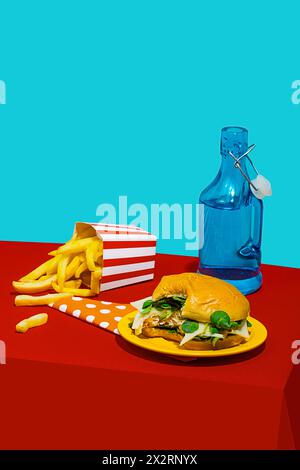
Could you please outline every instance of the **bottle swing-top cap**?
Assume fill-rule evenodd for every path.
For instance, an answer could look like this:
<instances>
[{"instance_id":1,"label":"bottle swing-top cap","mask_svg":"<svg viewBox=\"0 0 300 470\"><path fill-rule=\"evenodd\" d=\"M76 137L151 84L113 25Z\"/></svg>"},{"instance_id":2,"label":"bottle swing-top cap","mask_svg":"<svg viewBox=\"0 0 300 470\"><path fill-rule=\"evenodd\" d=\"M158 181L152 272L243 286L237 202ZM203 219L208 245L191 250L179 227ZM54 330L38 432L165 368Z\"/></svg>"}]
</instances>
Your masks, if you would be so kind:
<instances>
[{"instance_id":1,"label":"bottle swing-top cap","mask_svg":"<svg viewBox=\"0 0 300 470\"><path fill-rule=\"evenodd\" d=\"M247 141L248 133L246 129L238 127L226 128L222 129L221 152L223 155L229 154L233 159L235 168L237 168L248 182L251 190L255 197L262 199L266 196L272 196L272 191L271 184L267 178L260 174L254 165L252 160L249 155L255 147L255 144L248 146ZM247 158L256 174L255 178L251 180L243 170L240 162L243 158Z\"/></svg>"}]
</instances>

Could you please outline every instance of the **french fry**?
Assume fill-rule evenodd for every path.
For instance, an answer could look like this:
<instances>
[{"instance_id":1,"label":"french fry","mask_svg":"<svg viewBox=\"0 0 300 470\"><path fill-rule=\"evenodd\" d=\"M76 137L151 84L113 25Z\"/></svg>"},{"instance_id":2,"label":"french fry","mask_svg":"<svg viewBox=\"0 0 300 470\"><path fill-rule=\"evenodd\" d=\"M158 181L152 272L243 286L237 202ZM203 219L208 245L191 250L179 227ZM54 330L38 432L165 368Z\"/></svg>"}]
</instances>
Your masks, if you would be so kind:
<instances>
[{"instance_id":1,"label":"french fry","mask_svg":"<svg viewBox=\"0 0 300 470\"><path fill-rule=\"evenodd\" d=\"M82 282L79 278L78 280L71 280L67 281L64 283L64 287L69 288L74 288L79 289L80 285L81 287Z\"/></svg>"},{"instance_id":2,"label":"french fry","mask_svg":"<svg viewBox=\"0 0 300 470\"><path fill-rule=\"evenodd\" d=\"M53 256L54 257L58 255L58 250L52 250L54 251L50 251L48 254L49 256Z\"/></svg>"},{"instance_id":3,"label":"french fry","mask_svg":"<svg viewBox=\"0 0 300 470\"><path fill-rule=\"evenodd\" d=\"M69 293L58 293L53 294L48 294L40 296L22 295L17 295L15 298L15 305L18 306L28 306L43 305L47 305L56 301L59 299L69 298L72 295Z\"/></svg>"},{"instance_id":4,"label":"french fry","mask_svg":"<svg viewBox=\"0 0 300 470\"><path fill-rule=\"evenodd\" d=\"M77 254L86 250L90 243L95 240L99 240L97 236L93 237L91 237L83 239L76 240L62 246L58 248L57 253L60 254Z\"/></svg>"},{"instance_id":5,"label":"french fry","mask_svg":"<svg viewBox=\"0 0 300 470\"><path fill-rule=\"evenodd\" d=\"M35 280L39 278L43 275L46 274L47 270L51 268L55 263L56 262L55 259L50 259L42 264L26 275L19 279L19 281Z\"/></svg>"},{"instance_id":6,"label":"french fry","mask_svg":"<svg viewBox=\"0 0 300 470\"><path fill-rule=\"evenodd\" d=\"M91 272L91 291L95 294L99 294L100 290L100 281L102 274L102 270L101 268L97 268L95 271Z\"/></svg>"},{"instance_id":7,"label":"french fry","mask_svg":"<svg viewBox=\"0 0 300 470\"><path fill-rule=\"evenodd\" d=\"M42 313L30 317L20 322L16 325L16 331L20 333L24 333L28 331L28 329L46 324L48 320L48 316L46 313Z\"/></svg>"},{"instance_id":8,"label":"french fry","mask_svg":"<svg viewBox=\"0 0 300 470\"><path fill-rule=\"evenodd\" d=\"M75 256L67 267L66 272L66 280L68 280L72 278L75 274L76 271L79 267L80 266L82 257L79 255L77 256Z\"/></svg>"},{"instance_id":9,"label":"french fry","mask_svg":"<svg viewBox=\"0 0 300 470\"><path fill-rule=\"evenodd\" d=\"M96 269L95 261L96 257L96 254L98 251L100 243L99 240L96 240L89 244L86 249L86 260L88 268L91 271L95 271Z\"/></svg>"},{"instance_id":10,"label":"french fry","mask_svg":"<svg viewBox=\"0 0 300 470\"><path fill-rule=\"evenodd\" d=\"M56 296L60 294L64 296L74 295L91 296L99 293L99 287L102 274L103 252L103 246L102 241L96 236L91 236L92 232L90 226L72 237L66 244L61 246L57 250L52 250L49 254L51 258L31 272L24 276L18 281L13 281L13 286L16 291L21 294L37 294L45 291L51 288L59 294L52 294ZM49 296L33 297L29 295L16 296L15 305L42 305L53 302ZM88 288L80 289L83 282Z\"/></svg>"},{"instance_id":11,"label":"french fry","mask_svg":"<svg viewBox=\"0 0 300 470\"><path fill-rule=\"evenodd\" d=\"M54 275L52 274L46 274L42 276L38 279L38 281L42 281L48 279ZM22 281L25 282L32 282L30 281Z\"/></svg>"},{"instance_id":12,"label":"french fry","mask_svg":"<svg viewBox=\"0 0 300 470\"><path fill-rule=\"evenodd\" d=\"M80 279L78 280L70 280L65 282L63 288L64 289L79 289L82 283L82 280ZM61 293L62 292L60 287L55 281L52 283L52 287L57 293Z\"/></svg>"},{"instance_id":13,"label":"french fry","mask_svg":"<svg viewBox=\"0 0 300 470\"><path fill-rule=\"evenodd\" d=\"M57 273L57 283L60 289L61 292L64 286L64 283L66 279L66 271L70 260L70 256L69 255L65 255L64 257L63 255L58 264Z\"/></svg>"},{"instance_id":14,"label":"french fry","mask_svg":"<svg viewBox=\"0 0 300 470\"><path fill-rule=\"evenodd\" d=\"M83 273L86 269L87 271L87 265L86 261L85 261L80 264L80 265L77 269L75 273L75 278L79 278L82 272Z\"/></svg>"},{"instance_id":15,"label":"french fry","mask_svg":"<svg viewBox=\"0 0 300 470\"><path fill-rule=\"evenodd\" d=\"M70 295L78 296L87 297L95 295L92 291L91 289L87 289L75 288L64 287L62 292ZM61 292L59 289L60 289L57 283L54 282L52 285L53 289L57 291L55 292Z\"/></svg>"},{"instance_id":16,"label":"french fry","mask_svg":"<svg viewBox=\"0 0 300 470\"><path fill-rule=\"evenodd\" d=\"M13 281L12 284L16 292L20 293L29 294L39 293L45 291L52 288L52 284L56 279L56 275L52 275L52 276L44 280L31 281L23 282L17 281Z\"/></svg>"},{"instance_id":17,"label":"french fry","mask_svg":"<svg viewBox=\"0 0 300 470\"><path fill-rule=\"evenodd\" d=\"M57 272L57 270L58 264L62 257L62 255L56 255L53 260L52 264L50 264L49 268L48 268L46 273L47 275L52 274L56 274Z\"/></svg>"},{"instance_id":18,"label":"french fry","mask_svg":"<svg viewBox=\"0 0 300 470\"><path fill-rule=\"evenodd\" d=\"M49 256L58 256L59 252L57 251L60 249L55 249L57 250L53 250L48 253ZM61 248L69 245L73 240L73 238L60 247L58 248Z\"/></svg>"}]
</instances>

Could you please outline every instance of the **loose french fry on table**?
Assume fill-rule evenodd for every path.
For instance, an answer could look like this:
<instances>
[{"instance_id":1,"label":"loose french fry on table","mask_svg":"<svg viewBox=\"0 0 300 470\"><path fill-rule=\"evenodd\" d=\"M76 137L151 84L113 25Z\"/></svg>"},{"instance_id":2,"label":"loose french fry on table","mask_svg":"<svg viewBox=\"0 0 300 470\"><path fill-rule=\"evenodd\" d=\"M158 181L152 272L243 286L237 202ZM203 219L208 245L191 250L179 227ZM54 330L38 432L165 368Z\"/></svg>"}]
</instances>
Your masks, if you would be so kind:
<instances>
[{"instance_id":1,"label":"loose french fry on table","mask_svg":"<svg viewBox=\"0 0 300 470\"><path fill-rule=\"evenodd\" d=\"M53 294L48 294L41 296L21 295L17 295L15 298L15 305L18 306L26 306L43 305L47 305L58 300L59 299L67 298L71 296L71 294L69 293L55 293Z\"/></svg>"},{"instance_id":2,"label":"loose french fry on table","mask_svg":"<svg viewBox=\"0 0 300 470\"><path fill-rule=\"evenodd\" d=\"M48 320L48 315L45 313L41 313L28 318L23 320L16 325L16 331L20 333L24 333L29 330L28 329L46 324Z\"/></svg>"}]
</instances>

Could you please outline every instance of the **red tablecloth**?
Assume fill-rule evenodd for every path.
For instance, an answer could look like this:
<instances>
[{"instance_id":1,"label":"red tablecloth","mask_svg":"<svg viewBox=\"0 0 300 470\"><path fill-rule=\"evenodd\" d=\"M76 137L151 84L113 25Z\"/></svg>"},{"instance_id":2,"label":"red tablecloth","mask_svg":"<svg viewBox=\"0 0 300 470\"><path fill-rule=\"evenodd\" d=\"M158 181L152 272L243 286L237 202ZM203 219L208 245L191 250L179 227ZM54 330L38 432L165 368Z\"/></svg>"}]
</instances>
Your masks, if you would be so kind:
<instances>
[{"instance_id":1,"label":"red tablecloth","mask_svg":"<svg viewBox=\"0 0 300 470\"><path fill-rule=\"evenodd\" d=\"M300 283L300 270L273 266L263 266L264 285L260 291L250 296L252 315L263 322L268 329L269 336L266 345L253 352L231 358L207 359L184 363L136 348L117 336L47 307L14 307L10 283L45 260L45 255L56 246L52 244L0 242L1 275L0 340L5 341L7 349L7 365L0 365L0 449L7 449L223 449L287 449L300 448L300 407L298 403L300 380L300 366L291 364L292 342L300 337L300 314L296 298ZM100 298L104 300L127 302L150 295L162 275L196 270L197 259L190 257L167 255L157 255L156 280L103 293ZM46 310L49 316L48 324L23 335L15 333L15 324L25 317Z\"/></svg>"}]
</instances>

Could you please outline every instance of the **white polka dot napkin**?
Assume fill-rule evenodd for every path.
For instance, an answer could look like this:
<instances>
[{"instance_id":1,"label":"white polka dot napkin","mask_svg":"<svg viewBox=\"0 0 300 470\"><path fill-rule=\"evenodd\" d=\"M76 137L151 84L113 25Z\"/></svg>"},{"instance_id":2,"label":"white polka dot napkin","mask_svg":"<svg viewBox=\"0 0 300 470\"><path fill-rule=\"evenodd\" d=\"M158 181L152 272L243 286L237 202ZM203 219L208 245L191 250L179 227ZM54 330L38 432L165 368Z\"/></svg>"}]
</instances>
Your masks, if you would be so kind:
<instances>
[{"instance_id":1,"label":"white polka dot napkin","mask_svg":"<svg viewBox=\"0 0 300 470\"><path fill-rule=\"evenodd\" d=\"M119 322L124 315L137 311L136 307L130 304L123 304L104 301L96 301L96 300L73 296L73 297L61 299L54 303L49 304L49 306L69 315L89 323L117 334L119 333L117 327Z\"/></svg>"}]
</instances>

